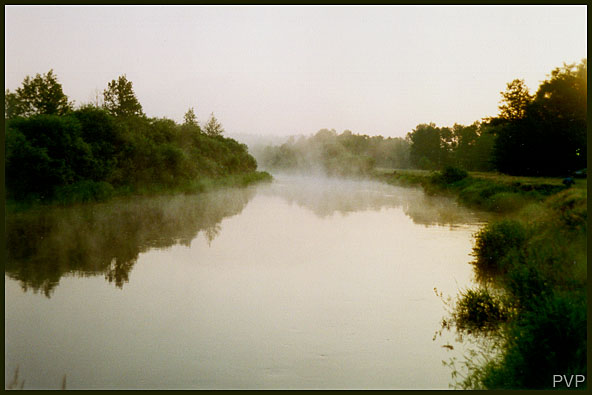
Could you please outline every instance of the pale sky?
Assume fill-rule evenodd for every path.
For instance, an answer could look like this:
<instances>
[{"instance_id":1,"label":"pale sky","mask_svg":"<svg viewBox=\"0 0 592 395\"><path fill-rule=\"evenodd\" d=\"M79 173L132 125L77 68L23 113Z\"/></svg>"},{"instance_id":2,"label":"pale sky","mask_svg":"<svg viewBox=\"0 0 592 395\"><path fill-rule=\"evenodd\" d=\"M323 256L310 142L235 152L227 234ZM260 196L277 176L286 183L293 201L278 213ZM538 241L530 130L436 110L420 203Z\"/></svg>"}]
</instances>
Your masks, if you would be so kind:
<instances>
[{"instance_id":1,"label":"pale sky","mask_svg":"<svg viewBox=\"0 0 592 395\"><path fill-rule=\"evenodd\" d=\"M92 101L97 92L102 93L110 81L123 74L127 75L146 114L152 117L166 117L180 122L188 107L195 107L199 122L205 122L212 111L230 134L288 135L313 133L322 128L351 131L370 135L403 136L421 123L433 122L440 126L452 126L455 122L467 125L488 116L496 116L500 93L512 79L524 79L532 94L554 68L587 58L587 6L153 6L5 6L5 88L14 91L27 75L43 74L53 68L67 96L78 105Z\"/></svg>"}]
</instances>

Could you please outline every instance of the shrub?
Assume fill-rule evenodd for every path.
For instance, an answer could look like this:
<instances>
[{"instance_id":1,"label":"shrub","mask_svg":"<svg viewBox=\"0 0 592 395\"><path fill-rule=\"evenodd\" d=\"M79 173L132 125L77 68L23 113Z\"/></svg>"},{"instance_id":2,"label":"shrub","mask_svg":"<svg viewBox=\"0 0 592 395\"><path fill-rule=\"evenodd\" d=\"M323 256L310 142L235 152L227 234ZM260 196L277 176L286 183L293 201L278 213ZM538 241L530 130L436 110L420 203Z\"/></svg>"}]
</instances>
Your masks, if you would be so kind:
<instances>
[{"instance_id":1,"label":"shrub","mask_svg":"<svg viewBox=\"0 0 592 395\"><path fill-rule=\"evenodd\" d=\"M450 184L461 180L467 177L468 173L464 170L456 167L448 166L442 172L442 177L445 182Z\"/></svg>"},{"instance_id":2,"label":"shrub","mask_svg":"<svg viewBox=\"0 0 592 395\"><path fill-rule=\"evenodd\" d=\"M443 171L434 173L431 177L432 183L437 184L442 184L446 185L455 183L464 179L468 176L467 172L461 169L450 166L447 166Z\"/></svg>"},{"instance_id":3,"label":"shrub","mask_svg":"<svg viewBox=\"0 0 592 395\"><path fill-rule=\"evenodd\" d=\"M490 223L479 231L476 235L475 247L473 249L473 256L477 257L473 263L478 270L486 272L499 273L506 271L508 264L504 258L508 255L511 250L519 251L526 240L527 234L525 227L519 222L515 220L506 219L496 222Z\"/></svg>"},{"instance_id":4,"label":"shrub","mask_svg":"<svg viewBox=\"0 0 592 395\"><path fill-rule=\"evenodd\" d=\"M492 365L483 379L485 387L491 389L499 388L512 389L552 389L552 374L578 374L585 375L587 370L586 355L587 346L586 337L586 299L584 293L566 295L552 294L535 308L522 314L516 324L511 326L506 337L507 341L505 349L499 362Z\"/></svg>"},{"instance_id":5,"label":"shrub","mask_svg":"<svg viewBox=\"0 0 592 395\"><path fill-rule=\"evenodd\" d=\"M488 289L484 288L477 289L469 289L460 295L460 297L457 301L453 315L453 317L456 327L461 330L465 330L469 332L479 332L497 329L500 323L508 321L509 313L507 308L503 304L499 298L492 296Z\"/></svg>"}]
</instances>

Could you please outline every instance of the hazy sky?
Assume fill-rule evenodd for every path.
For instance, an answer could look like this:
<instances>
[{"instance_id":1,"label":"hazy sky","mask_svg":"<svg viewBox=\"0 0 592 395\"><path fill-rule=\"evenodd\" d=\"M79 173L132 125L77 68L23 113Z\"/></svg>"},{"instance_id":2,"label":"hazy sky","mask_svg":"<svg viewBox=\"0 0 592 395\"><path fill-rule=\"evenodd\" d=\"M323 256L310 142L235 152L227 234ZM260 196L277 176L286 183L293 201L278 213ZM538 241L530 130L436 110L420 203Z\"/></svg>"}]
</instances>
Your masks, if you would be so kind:
<instances>
[{"instance_id":1,"label":"hazy sky","mask_svg":"<svg viewBox=\"0 0 592 395\"><path fill-rule=\"evenodd\" d=\"M455 123L469 124L484 117L496 115L501 92L514 78L523 78L533 93L554 68L587 57L587 6L330 6L216 6L5 6L5 88L13 90L20 86L25 76L45 73L53 67L69 98L77 104L88 102L121 74L127 75L146 114L153 117L168 117L180 122L188 107L194 107L199 121L204 122L213 111L228 132L270 135L310 134L322 128L346 129L371 135L403 136L420 123L434 122L439 126L451 126Z\"/></svg>"}]
</instances>

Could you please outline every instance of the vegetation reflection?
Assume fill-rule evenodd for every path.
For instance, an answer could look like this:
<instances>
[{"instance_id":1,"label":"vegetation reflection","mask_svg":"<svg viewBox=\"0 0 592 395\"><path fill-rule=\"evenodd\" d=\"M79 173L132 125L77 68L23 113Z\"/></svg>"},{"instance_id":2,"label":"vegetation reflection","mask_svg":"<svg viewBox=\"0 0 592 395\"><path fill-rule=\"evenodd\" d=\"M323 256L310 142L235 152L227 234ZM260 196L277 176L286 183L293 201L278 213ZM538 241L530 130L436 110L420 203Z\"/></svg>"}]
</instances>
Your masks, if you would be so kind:
<instances>
[{"instance_id":1,"label":"vegetation reflection","mask_svg":"<svg viewBox=\"0 0 592 395\"><path fill-rule=\"evenodd\" d=\"M275 174L276 182L268 187L260 189L261 193L278 196L290 204L295 204L311 211L320 218L330 217L336 213L343 215L364 210L378 211L389 208L400 208L414 223L429 226L437 225L442 226L456 226L462 224L472 224L485 222L491 215L475 211L457 204L453 198L445 196L428 195L419 188L412 188L389 185L366 179L357 180L316 176L279 175Z\"/></svg>"},{"instance_id":2,"label":"vegetation reflection","mask_svg":"<svg viewBox=\"0 0 592 395\"><path fill-rule=\"evenodd\" d=\"M49 298L63 276L70 273L80 276L91 276L103 274L107 280L122 288L129 279L129 274L141 253L153 248L164 248L177 244L188 245L202 230L209 243L215 238L221 229L220 222L225 218L240 213L254 194L249 188L223 190L197 195L184 195L122 199L104 203L87 204L69 208L57 207L11 213L7 217L7 260L5 271L9 277L20 281L22 288L42 292Z\"/></svg>"}]
</instances>

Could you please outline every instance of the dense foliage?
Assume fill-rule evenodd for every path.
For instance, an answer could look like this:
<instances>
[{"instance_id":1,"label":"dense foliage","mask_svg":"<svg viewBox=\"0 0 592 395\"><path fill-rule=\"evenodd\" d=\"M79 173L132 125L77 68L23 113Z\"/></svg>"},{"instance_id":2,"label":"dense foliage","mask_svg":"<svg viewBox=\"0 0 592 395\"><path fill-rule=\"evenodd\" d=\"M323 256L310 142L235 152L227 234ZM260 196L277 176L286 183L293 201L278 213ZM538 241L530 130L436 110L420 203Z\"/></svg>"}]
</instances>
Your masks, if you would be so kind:
<instances>
[{"instance_id":1,"label":"dense foliage","mask_svg":"<svg viewBox=\"0 0 592 395\"><path fill-rule=\"evenodd\" d=\"M497 116L469 126L438 127L432 123L419 125L407 135L410 145L410 161L415 168L435 170L453 166L469 170L483 171L494 170L513 175L550 176L566 176L586 167L587 121L586 114L587 92L587 59L578 64L568 65L553 70L548 80L543 81L534 96L530 94L523 80L517 79L507 84L507 91L501 92L502 98Z\"/></svg>"},{"instance_id":2,"label":"dense foliage","mask_svg":"<svg viewBox=\"0 0 592 395\"><path fill-rule=\"evenodd\" d=\"M257 155L262 166L270 169L283 170L318 171L329 175L350 176L356 176L368 174L375 167L399 168L408 166L408 143L402 138L388 138L355 134L348 130L338 135L335 130L322 129L312 136L293 139L279 146L269 146L260 151Z\"/></svg>"},{"instance_id":3,"label":"dense foliage","mask_svg":"<svg viewBox=\"0 0 592 395\"><path fill-rule=\"evenodd\" d=\"M538 219L532 222L532 210L527 210L516 220L508 220L490 224L479 232L474 252L476 258L474 264L479 277L504 291L503 308L513 312L498 334L501 347L500 354L472 373L469 382L488 388L506 388L553 389L552 376L559 373L585 375L587 370L586 352L587 348L586 332L587 328L586 263L587 200L585 191L580 189L568 189L549 198L542 207L537 207Z\"/></svg>"},{"instance_id":4,"label":"dense foliage","mask_svg":"<svg viewBox=\"0 0 592 395\"><path fill-rule=\"evenodd\" d=\"M166 118L150 118L145 115L133 92L132 85L124 76L112 81L104 92L105 104L101 107L89 104L73 110L51 70L47 75L26 79L16 93L6 92L6 184L9 199L50 201L55 200L94 200L109 196L115 190L132 190L185 187L189 188L203 178L217 178L256 171L257 164L245 145L222 135L223 128L213 116L207 126L215 130L206 134L199 125L192 108L187 112L183 125Z\"/></svg>"},{"instance_id":5,"label":"dense foliage","mask_svg":"<svg viewBox=\"0 0 592 395\"><path fill-rule=\"evenodd\" d=\"M270 146L258 150L257 156L264 167L275 170L321 171L327 174L345 176L366 174L375 167L406 169L441 170L452 167L468 171L496 171L513 175L540 176L569 176L586 169L587 141L586 107L587 95L587 60L583 59L579 65L565 65L552 71L548 79L542 82L535 95L531 95L523 80L517 79L507 84L507 89L502 92L498 116L486 118L467 126L455 123L452 127L439 127L432 123L420 123L404 138L388 138L355 134L347 130L340 135L333 130L322 129L313 136L290 140L280 146Z\"/></svg>"},{"instance_id":6,"label":"dense foliage","mask_svg":"<svg viewBox=\"0 0 592 395\"><path fill-rule=\"evenodd\" d=\"M15 93L6 89L5 98L5 118L11 118L21 116L25 117L37 114L41 114L62 115L72 110L72 103L68 102L67 96L63 92L62 87L51 69L49 72L43 75L38 74L33 78L27 76L24 80L21 87L17 88Z\"/></svg>"},{"instance_id":7,"label":"dense foliage","mask_svg":"<svg viewBox=\"0 0 592 395\"><path fill-rule=\"evenodd\" d=\"M472 125L466 126L456 124L452 127L437 127L434 123L418 125L412 132L408 133L407 138L410 143L410 159L413 166L419 169L442 169L449 166L459 167L468 170L486 171L494 169L490 159L495 137L490 134L485 126L477 122Z\"/></svg>"},{"instance_id":8,"label":"dense foliage","mask_svg":"<svg viewBox=\"0 0 592 395\"><path fill-rule=\"evenodd\" d=\"M495 145L493 158L497 169L508 174L562 176L586 167L587 119L586 115L587 91L587 61L583 60L579 65L566 65L553 71L550 78L542 83L534 96L530 96L525 88L508 84L508 91L504 96L504 108L499 117L491 120L492 132L497 136Z\"/></svg>"}]
</instances>

